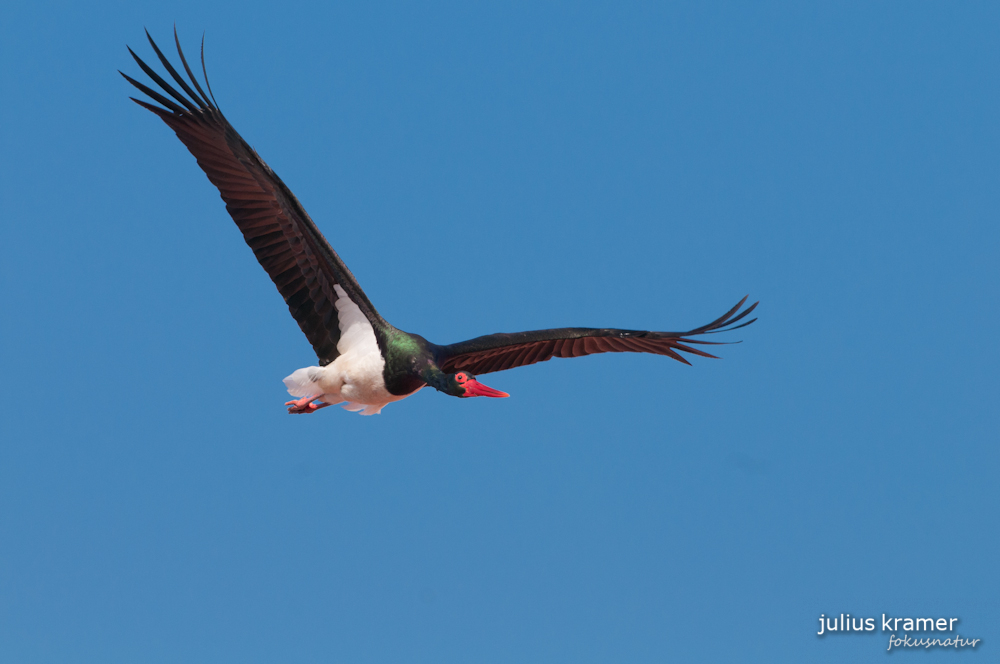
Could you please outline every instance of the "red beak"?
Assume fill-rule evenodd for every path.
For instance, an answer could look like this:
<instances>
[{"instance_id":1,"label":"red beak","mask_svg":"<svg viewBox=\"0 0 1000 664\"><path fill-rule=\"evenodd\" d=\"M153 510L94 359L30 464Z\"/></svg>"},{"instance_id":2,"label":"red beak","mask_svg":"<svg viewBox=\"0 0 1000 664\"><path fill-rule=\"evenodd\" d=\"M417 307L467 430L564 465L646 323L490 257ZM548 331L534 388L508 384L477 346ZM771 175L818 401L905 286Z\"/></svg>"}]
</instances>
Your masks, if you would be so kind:
<instances>
[{"instance_id":1,"label":"red beak","mask_svg":"<svg viewBox=\"0 0 1000 664\"><path fill-rule=\"evenodd\" d=\"M473 379L467 381L464 385L466 392L466 397L482 396L499 398L500 397L509 397L509 394L486 386Z\"/></svg>"}]
</instances>

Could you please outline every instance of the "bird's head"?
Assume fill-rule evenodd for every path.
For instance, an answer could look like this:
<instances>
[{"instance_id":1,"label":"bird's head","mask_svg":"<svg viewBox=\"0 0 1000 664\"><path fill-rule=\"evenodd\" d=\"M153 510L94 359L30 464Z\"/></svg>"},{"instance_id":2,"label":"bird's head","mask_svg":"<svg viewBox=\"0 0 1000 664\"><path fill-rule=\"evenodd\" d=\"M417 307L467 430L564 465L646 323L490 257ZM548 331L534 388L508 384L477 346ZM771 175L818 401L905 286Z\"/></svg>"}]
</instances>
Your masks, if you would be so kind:
<instances>
[{"instance_id":1,"label":"bird's head","mask_svg":"<svg viewBox=\"0 0 1000 664\"><path fill-rule=\"evenodd\" d=\"M508 397L509 394L489 387L477 381L473 375L467 371L461 370L455 373L447 375L448 381L448 389L443 391L461 398L480 396L491 397Z\"/></svg>"}]
</instances>

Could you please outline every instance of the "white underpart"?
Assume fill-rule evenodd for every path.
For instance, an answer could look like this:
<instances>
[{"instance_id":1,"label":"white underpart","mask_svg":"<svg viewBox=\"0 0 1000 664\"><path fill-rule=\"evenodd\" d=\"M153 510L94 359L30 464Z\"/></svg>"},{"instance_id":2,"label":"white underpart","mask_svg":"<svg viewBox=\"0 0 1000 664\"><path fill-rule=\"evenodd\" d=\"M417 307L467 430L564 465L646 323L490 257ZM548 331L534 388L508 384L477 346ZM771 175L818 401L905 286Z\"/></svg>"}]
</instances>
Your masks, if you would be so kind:
<instances>
[{"instance_id":1,"label":"white underpart","mask_svg":"<svg viewBox=\"0 0 1000 664\"><path fill-rule=\"evenodd\" d=\"M378 414L385 405L410 395L392 395L386 389L383 377L384 361L377 343L373 329L367 318L339 285L334 285L338 298L335 303L338 313L340 337L337 347L340 354L335 361L324 367L313 366L299 369L283 380L289 392L294 397L311 397L329 404L343 404L344 409L366 415Z\"/></svg>"}]
</instances>

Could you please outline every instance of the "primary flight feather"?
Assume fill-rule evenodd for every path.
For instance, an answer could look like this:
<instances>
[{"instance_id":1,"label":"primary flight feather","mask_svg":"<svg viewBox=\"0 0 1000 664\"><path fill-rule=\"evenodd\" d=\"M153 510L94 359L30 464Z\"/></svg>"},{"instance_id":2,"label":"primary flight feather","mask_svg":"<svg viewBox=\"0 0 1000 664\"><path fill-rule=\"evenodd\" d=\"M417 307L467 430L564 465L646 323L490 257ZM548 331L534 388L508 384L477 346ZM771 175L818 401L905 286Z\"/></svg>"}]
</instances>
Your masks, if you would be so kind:
<instances>
[{"instance_id":1,"label":"primary flight feather","mask_svg":"<svg viewBox=\"0 0 1000 664\"><path fill-rule=\"evenodd\" d=\"M694 346L717 343L693 337L745 327L757 319L739 323L755 309L756 303L742 309L747 297L712 323L684 332L660 332L614 329L566 328L488 335L449 345L435 345L422 337L399 330L384 320L291 191L232 127L217 106L208 81L202 42L201 61L207 95L185 59L175 28L175 43L187 80L171 64L147 32L152 49L179 91L129 49L134 60L160 90L152 88L122 73L126 80L155 102L132 98L135 102L159 116L178 136L216 187L250 248L278 289L317 356L320 365L299 369L283 380L294 400L286 403L289 413L310 413L334 403L366 415L379 413L386 404L408 397L426 385L455 397L505 397L509 395L481 384L474 376L550 360L609 352L635 352L665 355L688 365L681 352L712 358L716 357Z\"/></svg>"}]
</instances>

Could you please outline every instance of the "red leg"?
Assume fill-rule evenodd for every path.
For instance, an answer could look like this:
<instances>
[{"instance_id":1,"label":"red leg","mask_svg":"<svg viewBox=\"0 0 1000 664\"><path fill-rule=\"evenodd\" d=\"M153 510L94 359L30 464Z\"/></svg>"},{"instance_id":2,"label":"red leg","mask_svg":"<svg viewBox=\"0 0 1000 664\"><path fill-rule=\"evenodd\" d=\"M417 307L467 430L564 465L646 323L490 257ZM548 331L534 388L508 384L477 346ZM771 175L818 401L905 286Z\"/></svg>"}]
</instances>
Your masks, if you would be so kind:
<instances>
[{"instance_id":1,"label":"red leg","mask_svg":"<svg viewBox=\"0 0 1000 664\"><path fill-rule=\"evenodd\" d=\"M330 405L321 401L313 403L318 398L313 396L311 397L304 397L297 400L286 402L285 405L289 406L288 411L291 414L308 414Z\"/></svg>"}]
</instances>

